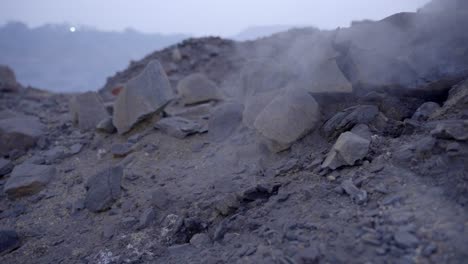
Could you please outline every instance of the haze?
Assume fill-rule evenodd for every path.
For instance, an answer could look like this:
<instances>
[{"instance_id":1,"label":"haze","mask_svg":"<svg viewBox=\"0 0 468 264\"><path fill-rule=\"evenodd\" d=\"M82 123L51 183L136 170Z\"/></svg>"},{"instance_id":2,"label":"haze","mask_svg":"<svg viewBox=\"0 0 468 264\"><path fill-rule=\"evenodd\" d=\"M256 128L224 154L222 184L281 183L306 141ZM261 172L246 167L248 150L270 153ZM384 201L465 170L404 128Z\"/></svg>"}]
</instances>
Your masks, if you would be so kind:
<instances>
[{"instance_id":1,"label":"haze","mask_svg":"<svg viewBox=\"0 0 468 264\"><path fill-rule=\"evenodd\" d=\"M10 21L21 21L33 27L49 23L69 23L73 25L86 25L95 27L102 30L123 30L127 28L131 28L144 32L173 33L188 33L196 36L207 35L231 36L249 27L256 26L281 25L312 25L324 29L329 29L341 26L347 26L352 20L369 19L380 19L397 12L406 11L415 11L424 4L429 0L290 0L239 0L231 1L209 0L164 0L78 0L74 1L64 0L2 0L0 4L0 24Z\"/></svg>"}]
</instances>

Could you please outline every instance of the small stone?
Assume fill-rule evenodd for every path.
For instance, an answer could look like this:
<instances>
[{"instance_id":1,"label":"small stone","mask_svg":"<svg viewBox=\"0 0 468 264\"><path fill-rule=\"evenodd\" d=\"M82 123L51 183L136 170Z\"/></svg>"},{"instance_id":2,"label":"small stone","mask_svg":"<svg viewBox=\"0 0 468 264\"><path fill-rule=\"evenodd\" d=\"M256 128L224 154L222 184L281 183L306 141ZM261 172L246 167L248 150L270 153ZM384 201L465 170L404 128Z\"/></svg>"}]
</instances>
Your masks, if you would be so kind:
<instances>
[{"instance_id":1,"label":"small stone","mask_svg":"<svg viewBox=\"0 0 468 264\"><path fill-rule=\"evenodd\" d=\"M361 137L350 132L346 132L341 134L327 156L321 167L324 168L329 168L333 170L343 166L353 166L358 160L362 160L367 154L370 146L370 141Z\"/></svg>"},{"instance_id":2,"label":"small stone","mask_svg":"<svg viewBox=\"0 0 468 264\"><path fill-rule=\"evenodd\" d=\"M163 118L156 123L155 128L160 130L164 133L173 137L177 138L182 139L190 135L200 132L202 128L201 125L194 121L180 117L171 117L167 118Z\"/></svg>"},{"instance_id":3,"label":"small stone","mask_svg":"<svg viewBox=\"0 0 468 264\"><path fill-rule=\"evenodd\" d=\"M195 234L190 240L190 244L195 247L200 249L208 246L211 245L212 242L209 236L205 233L197 233L199 234Z\"/></svg>"},{"instance_id":4,"label":"small stone","mask_svg":"<svg viewBox=\"0 0 468 264\"><path fill-rule=\"evenodd\" d=\"M96 129L97 131L109 134L112 134L116 132L117 130L113 123L113 121L112 117L107 117L102 120L96 125Z\"/></svg>"},{"instance_id":5,"label":"small stone","mask_svg":"<svg viewBox=\"0 0 468 264\"><path fill-rule=\"evenodd\" d=\"M79 143L75 143L77 144L73 144L70 148L70 153L71 155L75 155L81 152L81 151L83 147L83 145Z\"/></svg>"},{"instance_id":6,"label":"small stone","mask_svg":"<svg viewBox=\"0 0 468 264\"><path fill-rule=\"evenodd\" d=\"M423 256L429 257L437 252L437 246L436 244L431 242L432 243L430 243L426 246L423 248L422 252Z\"/></svg>"},{"instance_id":7,"label":"small stone","mask_svg":"<svg viewBox=\"0 0 468 264\"><path fill-rule=\"evenodd\" d=\"M14 166L12 162L8 160L1 158L0 159L0 177L1 177L11 172L12 171Z\"/></svg>"},{"instance_id":8,"label":"small stone","mask_svg":"<svg viewBox=\"0 0 468 264\"><path fill-rule=\"evenodd\" d=\"M47 164L52 164L60 161L66 158L68 155L69 150L65 147L61 146L57 146L47 151L46 151L42 154Z\"/></svg>"},{"instance_id":9,"label":"small stone","mask_svg":"<svg viewBox=\"0 0 468 264\"><path fill-rule=\"evenodd\" d=\"M126 156L132 152L133 150L133 145L129 143L124 143L120 144L115 144L111 146L111 150L110 151L115 158L121 158Z\"/></svg>"},{"instance_id":10,"label":"small stone","mask_svg":"<svg viewBox=\"0 0 468 264\"><path fill-rule=\"evenodd\" d=\"M399 231L394 234L395 243L396 241L397 245L398 246L404 249L409 248L416 248L419 244L419 239L410 233L406 231Z\"/></svg>"},{"instance_id":11,"label":"small stone","mask_svg":"<svg viewBox=\"0 0 468 264\"><path fill-rule=\"evenodd\" d=\"M8 253L20 247L20 240L18 235L16 231L12 230L0 230L0 256Z\"/></svg>"},{"instance_id":12,"label":"small stone","mask_svg":"<svg viewBox=\"0 0 468 264\"><path fill-rule=\"evenodd\" d=\"M88 181L86 185L87 192L85 199L85 207L89 210L93 212L99 212L103 211L108 210L117 199L119 199L121 192L121 180L123 173L123 169L120 167L112 167L114 168L109 168L91 177Z\"/></svg>"},{"instance_id":13,"label":"small stone","mask_svg":"<svg viewBox=\"0 0 468 264\"><path fill-rule=\"evenodd\" d=\"M164 189L162 188L158 188L152 192L151 201L152 205L153 205L162 210L168 209L167 208L167 207L170 201L168 192Z\"/></svg>"},{"instance_id":14,"label":"small stone","mask_svg":"<svg viewBox=\"0 0 468 264\"><path fill-rule=\"evenodd\" d=\"M151 224L156 220L156 211L152 208L148 208L150 209L146 209L142 214L139 220L138 229L143 229L147 227Z\"/></svg>"},{"instance_id":15,"label":"small stone","mask_svg":"<svg viewBox=\"0 0 468 264\"><path fill-rule=\"evenodd\" d=\"M351 129L351 132L365 139L370 140L371 140L372 136L372 133L371 133L368 125L364 124L359 124L355 126Z\"/></svg>"},{"instance_id":16,"label":"small stone","mask_svg":"<svg viewBox=\"0 0 468 264\"><path fill-rule=\"evenodd\" d=\"M365 203L367 200L367 192L364 190L359 189L352 181L351 179L347 179L349 180L344 180L341 185L341 186L346 193L355 201L359 204Z\"/></svg>"},{"instance_id":17,"label":"small stone","mask_svg":"<svg viewBox=\"0 0 468 264\"><path fill-rule=\"evenodd\" d=\"M37 193L43 189L49 182L53 178L56 173L55 167L44 165L22 164L15 167L12 172L10 177L7 181L4 187L4 190L7 195L14 198L30 195Z\"/></svg>"},{"instance_id":18,"label":"small stone","mask_svg":"<svg viewBox=\"0 0 468 264\"><path fill-rule=\"evenodd\" d=\"M145 135L142 133L137 133L137 134L130 136L127 140L127 142L131 144L135 144L142 139Z\"/></svg>"}]
</instances>

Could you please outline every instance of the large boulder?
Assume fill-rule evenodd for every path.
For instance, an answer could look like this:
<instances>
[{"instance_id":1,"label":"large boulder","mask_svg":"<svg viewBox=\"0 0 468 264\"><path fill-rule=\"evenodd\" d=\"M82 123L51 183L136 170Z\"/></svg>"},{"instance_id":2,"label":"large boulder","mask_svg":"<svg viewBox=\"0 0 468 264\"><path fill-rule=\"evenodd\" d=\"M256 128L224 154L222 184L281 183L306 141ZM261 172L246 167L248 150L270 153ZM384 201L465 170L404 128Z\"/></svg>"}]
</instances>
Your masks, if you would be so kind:
<instances>
[{"instance_id":1,"label":"large boulder","mask_svg":"<svg viewBox=\"0 0 468 264\"><path fill-rule=\"evenodd\" d=\"M188 105L202 103L210 101L215 101L221 99L221 95L216 83L209 79L203 74L199 73L195 73L188 76L183 79L178 83L177 90L183 104Z\"/></svg>"},{"instance_id":2,"label":"large boulder","mask_svg":"<svg viewBox=\"0 0 468 264\"><path fill-rule=\"evenodd\" d=\"M446 101L441 108L437 109L431 114L430 119L461 119L465 118L468 114L468 79L461 82L456 85L449 91L449 95Z\"/></svg>"},{"instance_id":3,"label":"large boulder","mask_svg":"<svg viewBox=\"0 0 468 264\"><path fill-rule=\"evenodd\" d=\"M21 85L17 82L15 74L12 69L11 70L8 66L2 65L0 65L0 92L17 92L21 87Z\"/></svg>"},{"instance_id":4,"label":"large boulder","mask_svg":"<svg viewBox=\"0 0 468 264\"><path fill-rule=\"evenodd\" d=\"M219 106L215 109L213 111L208 124L208 134L211 140L218 142L223 141L232 135L236 130L242 122L242 118L243 106L236 103L231 102Z\"/></svg>"},{"instance_id":5,"label":"large boulder","mask_svg":"<svg viewBox=\"0 0 468 264\"><path fill-rule=\"evenodd\" d=\"M363 159L367 154L369 150L370 140L361 137L351 132L346 132L341 134L332 148L329 152L326 158L322 164L322 168L328 168L334 170L343 166L350 166L354 165L357 161Z\"/></svg>"},{"instance_id":6,"label":"large boulder","mask_svg":"<svg viewBox=\"0 0 468 264\"><path fill-rule=\"evenodd\" d=\"M36 165L27 163L25 164L19 165L14 168L9 179L7 181L4 187L4 191L8 196L13 198L30 195L37 193L43 189L50 181L56 173L55 167L46 165Z\"/></svg>"},{"instance_id":7,"label":"large boulder","mask_svg":"<svg viewBox=\"0 0 468 264\"><path fill-rule=\"evenodd\" d=\"M73 97L70 103L70 109L72 117L73 122L78 125L79 129L83 131L87 131L94 130L101 121L109 116L104 104L98 93L94 92L86 92Z\"/></svg>"},{"instance_id":8,"label":"large boulder","mask_svg":"<svg viewBox=\"0 0 468 264\"><path fill-rule=\"evenodd\" d=\"M89 210L93 212L99 212L107 210L112 206L114 202L120 198L121 192L121 181L123 174L123 169L120 167L112 167L100 172L89 179L86 185L87 192L85 199L85 207Z\"/></svg>"},{"instance_id":9,"label":"large boulder","mask_svg":"<svg viewBox=\"0 0 468 264\"><path fill-rule=\"evenodd\" d=\"M0 119L0 156L6 155L10 153L10 151L15 150L25 151L30 148L34 146L39 138L45 134L46 129L44 125L40 122L38 118L31 116L13 115L4 119Z\"/></svg>"},{"instance_id":10,"label":"large boulder","mask_svg":"<svg viewBox=\"0 0 468 264\"><path fill-rule=\"evenodd\" d=\"M314 129L320 117L319 105L314 98L306 91L302 89L285 89L276 96L263 110L257 117L254 123L254 127L259 133L266 140L271 151L275 152L279 152L288 148L296 141Z\"/></svg>"},{"instance_id":11,"label":"large boulder","mask_svg":"<svg viewBox=\"0 0 468 264\"><path fill-rule=\"evenodd\" d=\"M141 74L127 82L124 89L120 93L114 105L113 121L115 126L120 134L128 132L135 124L152 114L162 111L164 108L175 96L165 72L159 61L153 59L146 67Z\"/></svg>"},{"instance_id":12,"label":"large boulder","mask_svg":"<svg viewBox=\"0 0 468 264\"><path fill-rule=\"evenodd\" d=\"M270 91L258 93L247 98L246 97L245 105L243 113L243 122L246 126L250 128L254 128L254 122L258 116L263 110L275 97L278 94L279 90L274 90Z\"/></svg>"}]
</instances>

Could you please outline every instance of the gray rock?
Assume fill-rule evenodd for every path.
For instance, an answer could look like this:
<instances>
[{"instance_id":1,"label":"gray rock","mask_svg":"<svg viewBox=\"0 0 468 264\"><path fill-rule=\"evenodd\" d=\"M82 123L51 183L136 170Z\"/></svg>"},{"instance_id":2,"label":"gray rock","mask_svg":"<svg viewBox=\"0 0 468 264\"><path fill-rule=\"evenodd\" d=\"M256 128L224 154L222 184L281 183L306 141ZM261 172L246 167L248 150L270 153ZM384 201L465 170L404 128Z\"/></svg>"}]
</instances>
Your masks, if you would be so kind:
<instances>
[{"instance_id":1,"label":"gray rock","mask_svg":"<svg viewBox=\"0 0 468 264\"><path fill-rule=\"evenodd\" d=\"M410 233L406 231L397 231L394 235L394 237L396 244L400 247L405 249L408 248L416 248L419 244L419 239Z\"/></svg>"},{"instance_id":2,"label":"gray rock","mask_svg":"<svg viewBox=\"0 0 468 264\"><path fill-rule=\"evenodd\" d=\"M242 118L243 106L239 104L235 103L228 103L215 108L210 118L208 126L208 134L211 140L217 142L223 141L233 134L242 122Z\"/></svg>"},{"instance_id":3,"label":"gray rock","mask_svg":"<svg viewBox=\"0 0 468 264\"><path fill-rule=\"evenodd\" d=\"M212 81L207 78L204 74L199 73L195 73L188 76L183 79L178 83L177 90L183 104L188 105L202 103L209 101L221 99L221 95L217 85Z\"/></svg>"},{"instance_id":4,"label":"gray rock","mask_svg":"<svg viewBox=\"0 0 468 264\"><path fill-rule=\"evenodd\" d=\"M431 135L432 135L437 138L457 140L460 141L467 141L468 139L468 120L445 120L447 121L442 121L437 124L436 128L431 131Z\"/></svg>"},{"instance_id":5,"label":"gray rock","mask_svg":"<svg viewBox=\"0 0 468 264\"><path fill-rule=\"evenodd\" d=\"M70 148L69 152L71 155L75 155L81 152L81 151L83 147L83 145L79 143L75 143L77 144L73 144Z\"/></svg>"},{"instance_id":6,"label":"gray rock","mask_svg":"<svg viewBox=\"0 0 468 264\"><path fill-rule=\"evenodd\" d=\"M160 120L155 124L155 128L161 131L166 134L176 138L182 139L190 135L198 133L201 131L202 127L198 122L187 119L180 117L170 117L168 118L164 118Z\"/></svg>"},{"instance_id":7,"label":"gray rock","mask_svg":"<svg viewBox=\"0 0 468 264\"><path fill-rule=\"evenodd\" d=\"M113 205L115 201L119 199L121 194L121 179L123 175L123 169L120 167L112 167L114 168L109 168L91 177L88 181L86 185L87 192L85 199L85 207L89 210L93 212L99 212L107 210Z\"/></svg>"},{"instance_id":8,"label":"gray rock","mask_svg":"<svg viewBox=\"0 0 468 264\"><path fill-rule=\"evenodd\" d=\"M98 93L94 92L87 92L76 96L71 100L70 105L70 109L72 117L73 122L78 125L79 129L82 131L89 131L94 130L99 122L108 117L108 113Z\"/></svg>"},{"instance_id":9,"label":"gray rock","mask_svg":"<svg viewBox=\"0 0 468 264\"><path fill-rule=\"evenodd\" d=\"M112 134L116 132L117 130L113 123L113 121L112 117L106 117L106 118L102 120L98 123L96 127L97 131L105 133Z\"/></svg>"},{"instance_id":10,"label":"gray rock","mask_svg":"<svg viewBox=\"0 0 468 264\"><path fill-rule=\"evenodd\" d=\"M12 230L0 230L0 256L8 253L16 249L20 246L20 240L18 235L16 231Z\"/></svg>"},{"instance_id":11,"label":"gray rock","mask_svg":"<svg viewBox=\"0 0 468 264\"><path fill-rule=\"evenodd\" d=\"M14 166L12 162L8 160L1 158L0 159L0 177L1 177L11 172L12 171Z\"/></svg>"},{"instance_id":12,"label":"gray rock","mask_svg":"<svg viewBox=\"0 0 468 264\"><path fill-rule=\"evenodd\" d=\"M0 120L0 156L7 155L10 151L14 150L25 151L34 146L35 146L39 138L44 135L46 129L44 125L35 117L29 116L16 116Z\"/></svg>"},{"instance_id":13,"label":"gray rock","mask_svg":"<svg viewBox=\"0 0 468 264\"><path fill-rule=\"evenodd\" d=\"M18 92L18 91L21 87L21 85L17 82L15 74L13 70L7 66L3 65L0 65L0 92Z\"/></svg>"},{"instance_id":14,"label":"gray rock","mask_svg":"<svg viewBox=\"0 0 468 264\"><path fill-rule=\"evenodd\" d=\"M170 202L169 195L169 194L165 189L161 188L157 188L152 192L151 199L151 204L161 210L166 210Z\"/></svg>"},{"instance_id":15,"label":"gray rock","mask_svg":"<svg viewBox=\"0 0 468 264\"><path fill-rule=\"evenodd\" d=\"M268 143L269 149L273 152L280 152L290 147L293 143L312 131L315 127L320 117L319 105L309 93L301 89L285 89L278 94L263 110L258 116L254 122L254 126L257 131Z\"/></svg>"},{"instance_id":16,"label":"gray rock","mask_svg":"<svg viewBox=\"0 0 468 264\"><path fill-rule=\"evenodd\" d=\"M195 234L190 240L190 244L195 247L200 249L208 246L211 245L212 242L210 237L205 233L197 233L199 234Z\"/></svg>"},{"instance_id":17,"label":"gray rock","mask_svg":"<svg viewBox=\"0 0 468 264\"><path fill-rule=\"evenodd\" d=\"M369 124L376 118L379 113L379 111L377 107L373 105L358 105L346 109L338 113L330 119L325 123L322 129L324 133L328 138L333 139L342 133L351 130L355 125L360 124Z\"/></svg>"},{"instance_id":18,"label":"gray rock","mask_svg":"<svg viewBox=\"0 0 468 264\"><path fill-rule=\"evenodd\" d=\"M168 79L161 64L156 60L152 60L146 67L141 74L131 80L126 84L124 89L120 93L114 105L113 122L119 133L122 134L128 131L137 123L152 114L162 111L164 108L175 96Z\"/></svg>"},{"instance_id":19,"label":"gray rock","mask_svg":"<svg viewBox=\"0 0 468 264\"><path fill-rule=\"evenodd\" d=\"M141 230L147 227L151 224L156 220L156 212L153 208L149 208L143 212L139 220L139 223L137 228Z\"/></svg>"},{"instance_id":20,"label":"gray rock","mask_svg":"<svg viewBox=\"0 0 468 264\"><path fill-rule=\"evenodd\" d=\"M61 146L57 146L53 148L44 152L42 155L44 158L46 163L48 164L52 164L60 161L69 156L69 150L65 147Z\"/></svg>"},{"instance_id":21,"label":"gray rock","mask_svg":"<svg viewBox=\"0 0 468 264\"><path fill-rule=\"evenodd\" d=\"M355 185L351 179L347 179L349 180L344 180L341 185L341 186L346 193L347 194L356 202L359 204L365 203L367 200L367 192L364 190L362 190L355 186Z\"/></svg>"},{"instance_id":22,"label":"gray rock","mask_svg":"<svg viewBox=\"0 0 468 264\"><path fill-rule=\"evenodd\" d=\"M113 144L110 151L114 157L119 158L127 156L129 154L133 151L133 144L128 143L124 143L120 144Z\"/></svg>"},{"instance_id":23,"label":"gray rock","mask_svg":"<svg viewBox=\"0 0 468 264\"><path fill-rule=\"evenodd\" d=\"M56 173L55 167L44 165L22 164L15 167L12 172L10 177L7 181L4 187L4 190L7 195L13 198L34 194L42 190L50 181Z\"/></svg>"},{"instance_id":24,"label":"gray rock","mask_svg":"<svg viewBox=\"0 0 468 264\"><path fill-rule=\"evenodd\" d=\"M274 91L261 92L246 98L245 107L243 113L243 122L246 126L250 128L254 128L254 122L258 116L264 109L275 97L278 94L279 90L272 90Z\"/></svg>"},{"instance_id":25,"label":"gray rock","mask_svg":"<svg viewBox=\"0 0 468 264\"><path fill-rule=\"evenodd\" d=\"M361 137L350 132L342 133L328 154L321 167L324 168L329 168L333 170L343 166L351 166L355 164L359 160L363 159L367 155L369 148L370 144L370 140L365 139Z\"/></svg>"},{"instance_id":26,"label":"gray rock","mask_svg":"<svg viewBox=\"0 0 468 264\"><path fill-rule=\"evenodd\" d=\"M370 130L368 125L364 124L358 124L352 128L350 132L351 132L365 139L370 140L371 140L372 136L372 134Z\"/></svg>"},{"instance_id":27,"label":"gray rock","mask_svg":"<svg viewBox=\"0 0 468 264\"><path fill-rule=\"evenodd\" d=\"M427 121L430 116L435 112L440 109L440 107L437 103L433 102L427 102L423 104L415 111L415 112L412 117L413 120L420 121Z\"/></svg>"}]
</instances>

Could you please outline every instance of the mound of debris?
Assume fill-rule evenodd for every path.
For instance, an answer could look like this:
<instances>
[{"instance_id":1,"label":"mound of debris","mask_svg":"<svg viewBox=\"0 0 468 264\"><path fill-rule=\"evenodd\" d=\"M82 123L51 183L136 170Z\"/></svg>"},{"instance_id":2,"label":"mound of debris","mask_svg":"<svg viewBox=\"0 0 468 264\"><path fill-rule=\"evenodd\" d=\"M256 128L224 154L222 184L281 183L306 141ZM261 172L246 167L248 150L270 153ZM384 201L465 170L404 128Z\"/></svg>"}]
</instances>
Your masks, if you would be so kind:
<instances>
[{"instance_id":1,"label":"mound of debris","mask_svg":"<svg viewBox=\"0 0 468 264\"><path fill-rule=\"evenodd\" d=\"M0 94L0 263L368 263L463 263L468 257L467 213L468 199L468 33L465 29L468 21L462 9L431 11L424 9L419 12L398 14L377 22L354 23L352 27L331 31L297 29L255 41L239 43L217 38L191 39L150 55L109 79L103 90L74 95L54 94L28 87Z\"/></svg>"}]
</instances>

